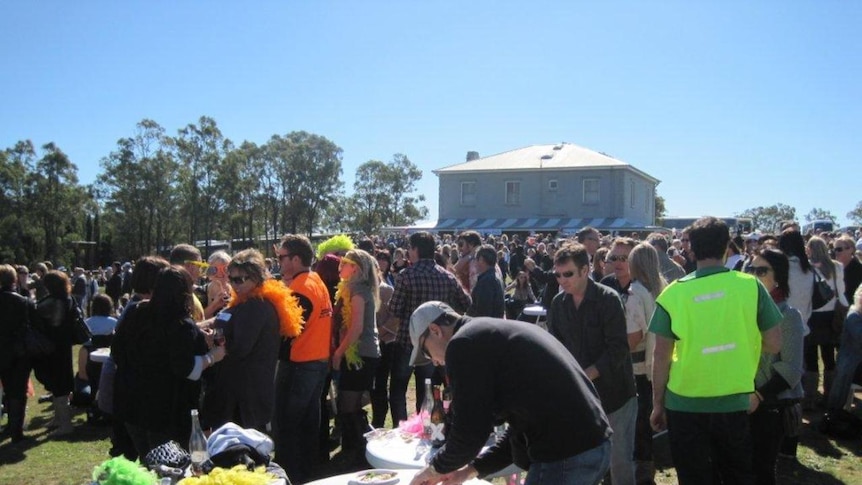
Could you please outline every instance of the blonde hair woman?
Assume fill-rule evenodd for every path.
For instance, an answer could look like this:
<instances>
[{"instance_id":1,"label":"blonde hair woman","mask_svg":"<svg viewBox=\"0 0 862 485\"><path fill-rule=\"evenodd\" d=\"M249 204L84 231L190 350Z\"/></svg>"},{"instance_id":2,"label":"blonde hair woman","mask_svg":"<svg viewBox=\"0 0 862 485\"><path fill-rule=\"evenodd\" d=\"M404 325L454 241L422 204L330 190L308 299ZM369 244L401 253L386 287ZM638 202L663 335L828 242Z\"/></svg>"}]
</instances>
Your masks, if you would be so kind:
<instances>
[{"instance_id":1,"label":"blonde hair woman","mask_svg":"<svg viewBox=\"0 0 862 485\"><path fill-rule=\"evenodd\" d=\"M339 275L341 279L336 296L336 315L341 317L342 326L338 345L332 357L333 370L340 371L338 401L339 420L342 427L342 451L340 460L347 467L360 464L364 461L365 444L363 435L369 428L366 414L362 409L362 397L364 392L371 391L380 354L378 335L376 323L376 311L380 304L379 292L380 280L378 263L372 255L363 250L353 248L344 255L339 266Z\"/></svg>"},{"instance_id":2,"label":"blonde hair woman","mask_svg":"<svg viewBox=\"0 0 862 485\"><path fill-rule=\"evenodd\" d=\"M834 377L836 344L840 336L836 334L832 324L836 302L840 302L844 307L848 306L845 295L845 290L842 264L831 259L826 242L821 237L813 236L806 245L806 252L815 271L820 277L833 291L834 296L820 307L814 308L808 321L808 325L811 332L804 340L804 357L805 371L813 376L819 374L819 359L823 361L823 382L824 396L828 396ZM821 353L818 359L818 348Z\"/></svg>"},{"instance_id":3,"label":"blonde hair woman","mask_svg":"<svg viewBox=\"0 0 862 485\"><path fill-rule=\"evenodd\" d=\"M656 249L650 243L639 243L630 251L628 262L632 280L625 303L627 328L638 395L638 410L636 422L634 455L638 482L645 481L652 482L655 474L652 445L652 432L649 421L652 410L652 386L651 382L653 355L655 340L654 334L648 332L649 321L655 308L655 301L667 284L660 270L660 263Z\"/></svg>"},{"instance_id":4,"label":"blonde hair woman","mask_svg":"<svg viewBox=\"0 0 862 485\"><path fill-rule=\"evenodd\" d=\"M206 275L209 281L206 287L207 300L207 306L205 309L205 318L211 318L226 305L230 298L230 287L228 283L228 277L227 268L233 258L225 251L219 250L210 255L208 259L208 266L206 271Z\"/></svg>"}]
</instances>

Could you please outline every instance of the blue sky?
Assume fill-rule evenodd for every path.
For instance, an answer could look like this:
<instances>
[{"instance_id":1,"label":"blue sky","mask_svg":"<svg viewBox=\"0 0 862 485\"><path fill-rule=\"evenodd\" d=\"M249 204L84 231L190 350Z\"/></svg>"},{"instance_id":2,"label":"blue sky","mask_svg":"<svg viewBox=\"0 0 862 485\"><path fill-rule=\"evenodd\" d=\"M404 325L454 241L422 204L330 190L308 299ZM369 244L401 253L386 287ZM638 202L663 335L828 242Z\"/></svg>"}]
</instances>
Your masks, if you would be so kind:
<instances>
[{"instance_id":1,"label":"blue sky","mask_svg":"<svg viewBox=\"0 0 862 485\"><path fill-rule=\"evenodd\" d=\"M228 139L264 143L273 135L301 129L325 136L343 148L344 177L350 192L356 166L371 159L389 160L394 153L404 153L424 171L419 191L427 196L431 219L436 219L438 182L431 170L462 162L469 149L488 155L530 145L565 141L610 154L662 180L657 192L666 199L670 215L731 215L751 207L784 203L796 207L800 219L814 206L832 211L841 223L862 198L859 180L859 143L862 138L862 2L826 1L471 2L407 1L153 2L2 2L0 14L0 149L26 138L38 145L53 141L71 157L84 184L94 180L102 158L145 117L157 121L171 134L205 114L214 118Z\"/></svg>"}]
</instances>

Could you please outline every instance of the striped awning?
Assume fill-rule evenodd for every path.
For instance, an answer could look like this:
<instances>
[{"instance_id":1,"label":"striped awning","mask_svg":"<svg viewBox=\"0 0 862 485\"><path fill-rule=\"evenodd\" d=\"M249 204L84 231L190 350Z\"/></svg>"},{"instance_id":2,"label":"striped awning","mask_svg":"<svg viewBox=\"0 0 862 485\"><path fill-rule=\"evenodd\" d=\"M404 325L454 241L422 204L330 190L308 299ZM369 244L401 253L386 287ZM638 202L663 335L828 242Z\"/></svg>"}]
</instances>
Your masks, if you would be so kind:
<instances>
[{"instance_id":1,"label":"striped awning","mask_svg":"<svg viewBox=\"0 0 862 485\"><path fill-rule=\"evenodd\" d=\"M560 231L571 232L587 226L606 231L633 230L645 230L655 227L637 223L632 223L623 218L478 218L456 219L439 219L433 231L454 231L475 230L480 232L484 231Z\"/></svg>"}]
</instances>

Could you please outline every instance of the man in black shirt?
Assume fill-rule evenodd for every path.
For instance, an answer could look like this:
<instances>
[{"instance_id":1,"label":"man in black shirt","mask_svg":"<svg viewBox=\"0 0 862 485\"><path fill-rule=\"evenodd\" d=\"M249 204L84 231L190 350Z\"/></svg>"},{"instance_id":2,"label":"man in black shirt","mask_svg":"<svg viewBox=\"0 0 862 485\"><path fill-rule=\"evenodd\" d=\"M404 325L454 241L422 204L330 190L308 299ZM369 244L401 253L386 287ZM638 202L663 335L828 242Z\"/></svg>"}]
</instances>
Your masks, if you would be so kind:
<instances>
[{"instance_id":1,"label":"man in black shirt","mask_svg":"<svg viewBox=\"0 0 862 485\"><path fill-rule=\"evenodd\" d=\"M410 485L431 485L446 480L452 484L479 476L483 477L500 470L513 463L528 471L528 483L555 485L566 483L599 483L609 468L611 430L593 385L567 349L543 329L524 322L487 318L462 317L443 302L433 301L419 306L410 318L410 335L413 346L410 365L445 365L452 389L453 399L450 409L454 417L444 446L416 476ZM495 424L508 422L508 431L494 445L477 457Z\"/></svg>"}]
</instances>

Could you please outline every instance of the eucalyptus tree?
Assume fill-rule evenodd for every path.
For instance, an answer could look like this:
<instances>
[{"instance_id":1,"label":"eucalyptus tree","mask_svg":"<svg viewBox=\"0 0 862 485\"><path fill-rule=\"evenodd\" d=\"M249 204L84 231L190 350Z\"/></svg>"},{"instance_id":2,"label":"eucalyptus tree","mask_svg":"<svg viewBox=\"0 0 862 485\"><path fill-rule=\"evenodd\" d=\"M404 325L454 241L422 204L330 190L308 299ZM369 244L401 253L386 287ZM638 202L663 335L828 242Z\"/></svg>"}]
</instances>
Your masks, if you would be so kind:
<instances>
[{"instance_id":1,"label":"eucalyptus tree","mask_svg":"<svg viewBox=\"0 0 862 485\"><path fill-rule=\"evenodd\" d=\"M78 184L77 167L54 143L50 142L42 146L43 156L36 162L34 171L30 172L28 184L34 190L27 198L27 211L35 217L35 222L41 230L45 257L60 262L70 262L71 248L65 244L81 237L83 217L88 199L85 189Z\"/></svg>"},{"instance_id":2,"label":"eucalyptus tree","mask_svg":"<svg viewBox=\"0 0 862 485\"><path fill-rule=\"evenodd\" d=\"M355 181L353 187L354 191L350 198L348 208L352 227L356 230L360 230L368 234L377 233L384 224L393 204L394 198L386 181L390 179L389 168L386 163L376 160L371 160L364 163L357 168Z\"/></svg>"},{"instance_id":3,"label":"eucalyptus tree","mask_svg":"<svg viewBox=\"0 0 862 485\"><path fill-rule=\"evenodd\" d=\"M218 172L227 153L233 149L232 142L224 137L213 118L201 116L197 124L192 123L181 129L173 140L176 156L181 165L182 194L183 198L181 211L183 222L186 226L187 242L193 244L201 237L205 238L207 247L210 240L219 235L223 237L227 234L220 226L224 208L224 201L219 192Z\"/></svg>"},{"instance_id":4,"label":"eucalyptus tree","mask_svg":"<svg viewBox=\"0 0 862 485\"><path fill-rule=\"evenodd\" d=\"M3 261L14 262L32 261L42 256L31 214L27 210L28 199L32 192L27 185L29 174L34 170L36 154L35 149L30 140L16 142L16 146L0 151L0 257Z\"/></svg>"},{"instance_id":5,"label":"eucalyptus tree","mask_svg":"<svg viewBox=\"0 0 862 485\"><path fill-rule=\"evenodd\" d=\"M322 136L301 131L290 133L284 136L274 135L266 145L266 157L274 172L274 176L279 185L275 188L280 205L279 226L276 232L286 232L296 233L300 230L310 234L322 215L343 187L341 162L342 150L333 142Z\"/></svg>"},{"instance_id":6,"label":"eucalyptus tree","mask_svg":"<svg viewBox=\"0 0 862 485\"><path fill-rule=\"evenodd\" d=\"M112 240L114 250L121 255L133 258L148 254L171 245L179 235L175 209L179 199L178 183L179 165L172 155L170 143L164 129L155 121L144 119L136 125L135 136L118 139L117 148L101 161L103 171L97 178L95 190L98 199L103 199L107 225L113 228ZM97 224L93 232L100 232Z\"/></svg>"},{"instance_id":7,"label":"eucalyptus tree","mask_svg":"<svg viewBox=\"0 0 862 485\"><path fill-rule=\"evenodd\" d=\"M408 225L427 216L429 210L420 204L426 200L423 194L414 195L416 182L422 178L422 171L403 154L395 154L388 164L388 168L385 172L386 176L382 181L384 187L388 190L391 200L387 216L385 220L387 224L394 226Z\"/></svg>"},{"instance_id":8,"label":"eucalyptus tree","mask_svg":"<svg viewBox=\"0 0 862 485\"><path fill-rule=\"evenodd\" d=\"M264 166L260 148L254 143L245 141L240 146L227 154L221 168L218 172L218 184L221 188L220 192L226 208L224 215L227 234L232 238L239 238L245 241L253 241L257 232L264 227L262 216L264 211L259 201L259 196Z\"/></svg>"}]
</instances>

